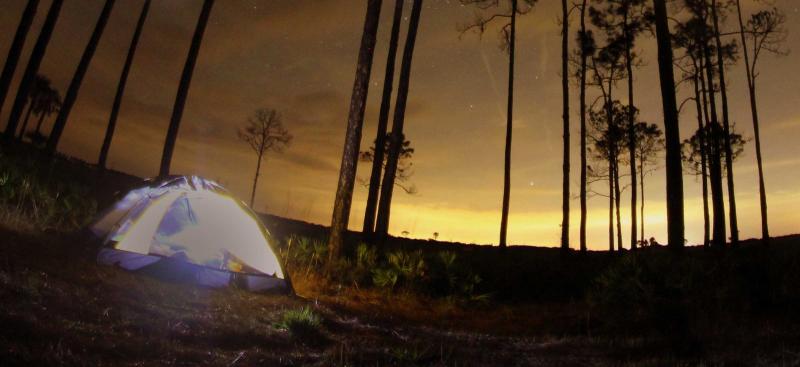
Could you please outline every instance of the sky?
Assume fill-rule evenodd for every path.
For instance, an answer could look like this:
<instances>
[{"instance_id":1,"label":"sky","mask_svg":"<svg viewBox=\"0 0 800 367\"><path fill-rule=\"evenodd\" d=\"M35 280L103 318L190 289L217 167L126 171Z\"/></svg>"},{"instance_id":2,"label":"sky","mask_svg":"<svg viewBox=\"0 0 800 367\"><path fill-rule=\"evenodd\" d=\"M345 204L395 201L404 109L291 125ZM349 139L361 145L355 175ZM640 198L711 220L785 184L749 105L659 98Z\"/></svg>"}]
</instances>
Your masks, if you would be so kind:
<instances>
[{"instance_id":1,"label":"sky","mask_svg":"<svg viewBox=\"0 0 800 367\"><path fill-rule=\"evenodd\" d=\"M364 0L245 0L215 2L190 89L172 165L173 174L199 174L220 182L242 198L249 197L257 157L236 135L257 108L276 108L295 139L284 153L267 155L257 189L255 210L326 225L330 222L365 10ZM415 148L412 181L419 191L414 195L395 193L389 232L416 238L431 238L481 244L498 243L503 179L507 57L499 48L498 27L489 28L483 37L470 32L461 36L457 29L474 18L476 10L455 0L427 0L423 7L414 57L404 132ZM562 140L559 2L542 0L530 13L518 18L510 215L508 235L510 244L556 246L560 240ZM178 84L202 2L198 0L153 1L130 74L109 159L110 168L144 177L156 175ZM796 52L783 57L765 55L759 62L759 105L771 234L777 235L797 233L800 178L800 87ZM60 152L96 163L119 77L143 0L119 0L114 8L59 145ZM40 70L64 94L103 5L102 0L66 1ZM760 236L757 172L752 140L734 166L741 238ZM644 65L635 72L634 89L642 120L663 126L654 39L647 34L636 43ZM367 150L374 140L394 1L384 0L365 116L362 149ZM666 238L665 182L663 166L645 179L645 234L663 242ZM571 247L577 247L579 216L579 130L577 85L571 83ZM753 137L744 67L737 64L728 70L731 121L748 139ZM702 242L702 199L699 180L687 175L684 180L686 236L690 243ZM588 236L590 249L607 249L607 198L595 195L589 199ZM6 55L26 0L4 0L0 14L0 55ZM16 88L51 1L42 0L0 120L5 125ZM787 14L787 49L794 51L800 43L800 4L792 0L775 0L775 5ZM356 183L349 228L361 230L367 188ZM689 103L680 116L682 139L690 136L696 126L695 112ZM628 223L630 192L624 192L622 203L623 227ZM751 0L743 0L745 15L764 5ZM404 40L412 3L407 2L400 40ZM359 164L357 175L362 181L369 177L369 164ZM679 100L689 96L688 84L678 91ZM726 30L735 30L732 17L722 26ZM608 191L604 183L591 186L597 192ZM577 28L577 16L571 17L571 33ZM617 95L627 94L621 82Z\"/></svg>"}]
</instances>

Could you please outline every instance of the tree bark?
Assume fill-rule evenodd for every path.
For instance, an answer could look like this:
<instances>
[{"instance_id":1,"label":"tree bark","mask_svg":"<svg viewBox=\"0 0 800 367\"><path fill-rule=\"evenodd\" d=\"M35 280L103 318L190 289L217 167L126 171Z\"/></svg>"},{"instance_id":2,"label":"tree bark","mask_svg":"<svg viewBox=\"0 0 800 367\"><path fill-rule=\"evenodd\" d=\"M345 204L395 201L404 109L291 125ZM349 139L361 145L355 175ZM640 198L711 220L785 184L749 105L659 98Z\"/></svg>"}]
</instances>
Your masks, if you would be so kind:
<instances>
[{"instance_id":1,"label":"tree bark","mask_svg":"<svg viewBox=\"0 0 800 367\"><path fill-rule=\"evenodd\" d=\"M183 71L176 98L170 123L165 140L159 172L159 177L165 177L169 175L171 162L180 126L181 120L193 74L194 69L203 37L214 2L214 0L204 0L203 7L197 23L191 45Z\"/></svg>"},{"instance_id":2,"label":"tree bark","mask_svg":"<svg viewBox=\"0 0 800 367\"><path fill-rule=\"evenodd\" d=\"M569 186L570 174L570 147L569 90L568 40L569 34L568 23L569 25L567 0L562 0L562 96L563 100L562 105L563 131L563 165L562 188L562 214L561 237L561 249L565 251L569 249L570 197L570 190Z\"/></svg>"},{"instance_id":3,"label":"tree bark","mask_svg":"<svg viewBox=\"0 0 800 367\"><path fill-rule=\"evenodd\" d=\"M340 257L344 237L348 224L362 132L364 114L377 32L380 18L382 0L368 0L364 26L361 40L354 84L352 93L340 171L332 216L332 220L328 244L329 248L329 259L334 260Z\"/></svg>"},{"instance_id":4,"label":"tree bark","mask_svg":"<svg viewBox=\"0 0 800 367\"><path fill-rule=\"evenodd\" d=\"M151 0L146 0L144 4L137 23L124 65L119 81L108 124L98 160L98 166L102 169L106 169L106 163L116 125L118 115L128 76L136 50L143 26L149 10Z\"/></svg>"},{"instance_id":5,"label":"tree bark","mask_svg":"<svg viewBox=\"0 0 800 367\"><path fill-rule=\"evenodd\" d=\"M703 109L701 96L699 75L702 74L702 70L698 64L697 60L693 58L694 75L692 79L694 91L698 125L698 132L700 148L701 164L701 178L702 184L704 231L703 246L708 247L710 238L709 235L710 223L708 203L707 199L708 193L707 174L707 158L705 136L705 128L703 120Z\"/></svg>"},{"instance_id":6,"label":"tree bark","mask_svg":"<svg viewBox=\"0 0 800 367\"><path fill-rule=\"evenodd\" d=\"M681 160L681 147L673 67L673 58L671 40L671 36L668 25L668 18L665 0L653 0L654 8L658 54L659 73L664 119L666 151L666 189L668 236L668 245L674 249L682 249L684 245L684 221L683 186Z\"/></svg>"},{"instance_id":7,"label":"tree bark","mask_svg":"<svg viewBox=\"0 0 800 367\"><path fill-rule=\"evenodd\" d=\"M615 201L616 210L615 211L616 215L617 237L617 247L618 251L623 251L623 239L622 239L620 207L621 195L619 176L619 161L617 160L614 164L614 173Z\"/></svg>"},{"instance_id":8,"label":"tree bark","mask_svg":"<svg viewBox=\"0 0 800 367\"><path fill-rule=\"evenodd\" d=\"M508 81L507 104L507 120L504 159L504 177L500 232L499 243L499 248L504 249L507 245L507 232L510 197L510 180L511 158L511 151L513 124L513 92L515 47L515 36L516 18L517 0L511 0L512 5L511 10L511 17L509 41L509 60Z\"/></svg>"},{"instance_id":9,"label":"tree bark","mask_svg":"<svg viewBox=\"0 0 800 367\"><path fill-rule=\"evenodd\" d=\"M718 17L716 4L716 0L712 0L711 12L714 26L714 37L717 49L716 53L718 66L720 91L722 106L723 134L724 134L723 140L725 152L726 177L729 207L729 216L731 235L731 244L734 246L738 245L739 240L737 212L736 206L733 163L733 157L730 136L730 129L727 92L725 74L725 67L722 52L722 47Z\"/></svg>"},{"instance_id":10,"label":"tree bark","mask_svg":"<svg viewBox=\"0 0 800 367\"><path fill-rule=\"evenodd\" d=\"M392 198L396 173L404 139L403 131L406 105L409 88L413 55L423 0L414 0L412 7L406 41L404 47L398 84L397 98L395 106L386 167L382 180L379 204L375 231L380 240L384 240L388 233Z\"/></svg>"},{"instance_id":11,"label":"tree bark","mask_svg":"<svg viewBox=\"0 0 800 367\"><path fill-rule=\"evenodd\" d=\"M251 192L250 201L249 205L251 209L255 210L254 204L254 200L256 192L258 179L260 175L260 170L262 159L264 152L263 142L258 154L257 164L255 173L254 180Z\"/></svg>"},{"instance_id":12,"label":"tree bark","mask_svg":"<svg viewBox=\"0 0 800 367\"><path fill-rule=\"evenodd\" d=\"M749 53L745 36L740 1L738 0L736 2L741 41L745 63L753 126L757 164L759 180L759 198L761 214L762 240L763 243L768 243L770 238L768 224L767 199L763 171L760 134L758 113L756 99L756 93L755 78L751 70L751 65L749 57Z\"/></svg>"},{"instance_id":13,"label":"tree bark","mask_svg":"<svg viewBox=\"0 0 800 367\"><path fill-rule=\"evenodd\" d=\"M115 2L115 0L106 0L93 32L81 58L75 73L69 86L46 145L46 151L50 154L55 153L72 108L76 100L84 77L95 52Z\"/></svg>"},{"instance_id":14,"label":"tree bark","mask_svg":"<svg viewBox=\"0 0 800 367\"><path fill-rule=\"evenodd\" d=\"M53 0L42 28L32 51L21 81L18 88L14 103L10 112L9 119L4 134L4 138L8 140L13 138L33 83L37 74L42 61L62 6L64 0Z\"/></svg>"},{"instance_id":15,"label":"tree bark","mask_svg":"<svg viewBox=\"0 0 800 367\"><path fill-rule=\"evenodd\" d=\"M712 241L715 246L724 246L726 242L726 228L724 209L721 162L720 151L721 143L719 142L721 129L718 119L716 107L716 97L714 89L714 81L713 72L709 49L705 39L702 47L704 55L706 76L707 80L710 109L710 114L712 129L709 138L709 165L710 181L712 200L713 224L713 232Z\"/></svg>"},{"instance_id":16,"label":"tree bark","mask_svg":"<svg viewBox=\"0 0 800 367\"><path fill-rule=\"evenodd\" d=\"M26 38L31 26L37 10L39 0L29 0L24 10L8 53L0 78L0 113L13 78L14 73L22 52Z\"/></svg>"},{"instance_id":17,"label":"tree bark","mask_svg":"<svg viewBox=\"0 0 800 367\"><path fill-rule=\"evenodd\" d=\"M22 139L30 119L34 105L36 102L36 96L29 101L27 111L25 114L25 118L23 119L23 123L20 130L17 140L22 141Z\"/></svg>"},{"instance_id":18,"label":"tree bark","mask_svg":"<svg viewBox=\"0 0 800 367\"><path fill-rule=\"evenodd\" d=\"M637 203L637 170L635 162L636 144L635 130L634 99L633 72L633 59L631 51L633 44L632 36L630 28L627 18L629 9L625 8L624 27L626 46L625 53L627 73L628 91L628 105L629 107L627 131L628 135L628 145L630 164L631 186L631 225L630 250L636 249L637 233L637 215L636 211Z\"/></svg>"},{"instance_id":19,"label":"tree bark","mask_svg":"<svg viewBox=\"0 0 800 367\"><path fill-rule=\"evenodd\" d=\"M387 57L382 96L375 142L375 150L373 159L364 218L363 228L362 232L368 237L372 235L375 229L376 211L378 204L385 151L385 143L393 87L394 73L399 34L403 11L404 0L396 0Z\"/></svg>"},{"instance_id":20,"label":"tree bark","mask_svg":"<svg viewBox=\"0 0 800 367\"><path fill-rule=\"evenodd\" d=\"M587 61L588 56L585 52L583 43L581 43L580 90L580 128L581 132L580 141L580 157L581 161L580 176L580 202L581 212L579 236L580 240L580 249L583 253L587 251L586 235L587 215L587 158L586 154L587 144L586 138L587 134L586 119L586 83ZM583 0L581 10L581 37L585 37L586 31L585 16L586 12L587 0Z\"/></svg>"}]
</instances>

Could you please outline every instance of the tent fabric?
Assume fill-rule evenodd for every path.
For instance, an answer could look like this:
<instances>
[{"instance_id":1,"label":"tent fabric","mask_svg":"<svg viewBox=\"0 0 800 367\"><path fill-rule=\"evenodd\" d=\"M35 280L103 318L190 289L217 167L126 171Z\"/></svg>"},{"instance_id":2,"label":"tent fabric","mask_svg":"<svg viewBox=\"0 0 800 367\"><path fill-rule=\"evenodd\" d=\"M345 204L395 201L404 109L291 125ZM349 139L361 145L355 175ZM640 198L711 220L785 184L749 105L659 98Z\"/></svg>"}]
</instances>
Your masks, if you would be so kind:
<instances>
[{"instance_id":1,"label":"tent fabric","mask_svg":"<svg viewBox=\"0 0 800 367\"><path fill-rule=\"evenodd\" d=\"M291 291L291 286L272 245L272 238L255 213L215 182L195 176L178 176L132 190L99 217L88 229L104 242L97 258L99 263L119 266L126 270L147 272L160 277L214 287L237 286L256 291L275 290Z\"/></svg>"}]
</instances>

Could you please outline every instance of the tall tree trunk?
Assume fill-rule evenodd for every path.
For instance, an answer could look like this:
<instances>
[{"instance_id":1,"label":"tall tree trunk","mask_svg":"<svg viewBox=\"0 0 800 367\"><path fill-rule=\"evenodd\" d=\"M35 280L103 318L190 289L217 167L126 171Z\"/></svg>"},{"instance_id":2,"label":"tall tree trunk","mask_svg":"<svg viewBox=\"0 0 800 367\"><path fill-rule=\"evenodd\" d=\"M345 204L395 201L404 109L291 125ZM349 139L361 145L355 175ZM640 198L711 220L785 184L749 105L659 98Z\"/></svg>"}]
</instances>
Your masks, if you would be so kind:
<instances>
[{"instance_id":1,"label":"tall tree trunk","mask_svg":"<svg viewBox=\"0 0 800 367\"><path fill-rule=\"evenodd\" d=\"M705 61L702 55L698 55L699 60L698 61L699 71L700 93L702 98L702 102L704 122L703 128L712 123L709 115L709 105L708 90L706 84L706 79L704 75L705 65ZM705 128L702 135L704 142L706 171L702 178L706 183L710 182L710 174L709 169L712 157L712 153L709 147L709 138L706 134ZM710 244L711 229L710 231L710 225L704 228L704 243L706 246ZM704 216L708 216L708 210L709 206L708 199L708 195L703 196L703 203L705 210Z\"/></svg>"},{"instance_id":2,"label":"tall tree trunk","mask_svg":"<svg viewBox=\"0 0 800 367\"><path fill-rule=\"evenodd\" d=\"M561 237L561 250L569 250L570 199L570 141L569 96L569 71L568 58L569 46L568 44L569 32L568 26L569 22L569 12L567 4L567 0L562 0L562 96L563 100L562 105L563 131L563 165L562 188L562 214Z\"/></svg>"},{"instance_id":3,"label":"tall tree trunk","mask_svg":"<svg viewBox=\"0 0 800 367\"><path fill-rule=\"evenodd\" d=\"M623 251L623 244L621 223L620 206L621 195L619 175L619 162L617 159L614 163L614 171L615 203L616 208L615 212L616 216L617 236L617 247L618 251Z\"/></svg>"},{"instance_id":4,"label":"tall tree trunk","mask_svg":"<svg viewBox=\"0 0 800 367\"><path fill-rule=\"evenodd\" d=\"M256 192L258 179L260 175L260 171L262 159L264 152L263 142L260 148L258 156L256 169L250 199L249 205L251 209L255 210L254 203L255 196ZM265 141L262 138L262 142Z\"/></svg>"},{"instance_id":5,"label":"tall tree trunk","mask_svg":"<svg viewBox=\"0 0 800 367\"><path fill-rule=\"evenodd\" d=\"M394 73L399 34L403 11L404 0L396 0L387 57L382 96L375 142L375 148L369 184L367 201L365 211L363 228L362 232L369 237L374 233L375 227L376 212L380 190L381 178L385 153L385 142L393 87Z\"/></svg>"},{"instance_id":6,"label":"tall tree trunk","mask_svg":"<svg viewBox=\"0 0 800 367\"><path fill-rule=\"evenodd\" d=\"M756 100L755 77L752 72L748 49L744 29L740 1L736 0L739 26L739 30L745 63L753 126L759 182L759 195L761 215L762 239L763 244L769 242L768 216L766 192L763 171L760 134L758 113Z\"/></svg>"},{"instance_id":7,"label":"tall tree trunk","mask_svg":"<svg viewBox=\"0 0 800 367\"><path fill-rule=\"evenodd\" d=\"M144 4L137 23L124 65L119 81L117 89L105 135L98 159L98 166L102 169L106 169L106 163L115 128L118 115L128 76L136 50L143 26L149 10L151 0L146 0Z\"/></svg>"},{"instance_id":8,"label":"tall tree trunk","mask_svg":"<svg viewBox=\"0 0 800 367\"><path fill-rule=\"evenodd\" d=\"M609 184L609 191L608 226L608 233L609 251L613 252L615 248L614 239L614 206L615 201L613 171L612 166L613 165L609 164L609 170L608 174Z\"/></svg>"},{"instance_id":9,"label":"tall tree trunk","mask_svg":"<svg viewBox=\"0 0 800 367\"><path fill-rule=\"evenodd\" d=\"M8 53L0 78L0 113L2 108L13 78L14 73L23 49L26 38L31 26L38 7L39 0L29 0L24 10Z\"/></svg>"},{"instance_id":10,"label":"tall tree trunk","mask_svg":"<svg viewBox=\"0 0 800 367\"><path fill-rule=\"evenodd\" d=\"M170 167L183 112L195 66L198 56L204 33L212 8L214 4L214 0L204 0L203 7L197 23L190 48L184 68L177 93L172 115L165 140L159 172L159 177L167 177L170 173Z\"/></svg>"},{"instance_id":11,"label":"tall tree trunk","mask_svg":"<svg viewBox=\"0 0 800 367\"><path fill-rule=\"evenodd\" d=\"M42 112L39 114L39 118L36 126L35 133L37 136L41 133L41 127L47 114L48 113Z\"/></svg>"},{"instance_id":12,"label":"tall tree trunk","mask_svg":"<svg viewBox=\"0 0 800 367\"><path fill-rule=\"evenodd\" d=\"M17 140L22 141L23 136L27 128L28 123L32 113L33 108L36 102L36 97L35 97L30 100L30 101L28 105L27 111L25 114L25 118L23 119L23 123L20 130Z\"/></svg>"},{"instance_id":13,"label":"tall tree trunk","mask_svg":"<svg viewBox=\"0 0 800 367\"><path fill-rule=\"evenodd\" d=\"M645 219L644 218L645 201L644 186L645 188L644 179L644 160L640 159L639 173L640 179L639 181L640 185L640 238L640 246L644 246L645 237L644 232Z\"/></svg>"},{"instance_id":14,"label":"tall tree trunk","mask_svg":"<svg viewBox=\"0 0 800 367\"><path fill-rule=\"evenodd\" d=\"M382 181L375 233L383 240L388 234L392 198L397 169L404 138L404 120L410 81L412 61L423 0L414 0L403 52L395 106L386 167Z\"/></svg>"},{"instance_id":15,"label":"tall tree trunk","mask_svg":"<svg viewBox=\"0 0 800 367\"><path fill-rule=\"evenodd\" d=\"M581 162L580 175L580 204L581 208L580 231L579 235L580 239L580 250L583 252L587 251L586 235L587 215L587 158L586 154L587 146L586 138L587 134L586 119L586 86L587 56L585 53L583 42L581 46L580 83L580 128L581 132L580 141L580 158ZM581 9L580 22L582 42L586 32L585 16L586 12L587 0L583 0Z\"/></svg>"},{"instance_id":16,"label":"tall tree trunk","mask_svg":"<svg viewBox=\"0 0 800 367\"><path fill-rule=\"evenodd\" d=\"M710 114L712 129L710 130L709 143L709 172L712 200L713 222L713 232L712 241L715 246L724 246L726 242L726 228L722 181L722 174L720 150L721 145L720 140L720 134L722 129L719 125L716 107L716 97L714 89L714 78L710 54L706 39L702 46L704 55L706 76L707 80L710 109Z\"/></svg>"},{"instance_id":17,"label":"tall tree trunk","mask_svg":"<svg viewBox=\"0 0 800 367\"><path fill-rule=\"evenodd\" d=\"M630 165L631 185L631 225L630 250L636 249L637 233L637 215L636 211L637 203L637 170L635 162L636 145L635 128L634 104L633 67L633 58L631 50L633 46L633 41L627 18L629 10L626 7L625 12L624 28L626 45L625 54L627 72L628 92L628 104L629 108L627 132L628 136L628 145Z\"/></svg>"},{"instance_id":18,"label":"tall tree trunk","mask_svg":"<svg viewBox=\"0 0 800 367\"><path fill-rule=\"evenodd\" d=\"M69 86L46 145L46 151L51 154L55 153L72 108L76 100L84 77L87 71L103 32L115 2L115 0L106 0L105 4L102 10L93 32L81 58L76 71Z\"/></svg>"},{"instance_id":19,"label":"tall tree trunk","mask_svg":"<svg viewBox=\"0 0 800 367\"><path fill-rule=\"evenodd\" d=\"M10 112L9 119L4 134L4 138L8 140L12 139L17 128L20 117L27 102L29 93L38 71L46 50L61 9L64 0L53 0L42 28L33 49L21 81L18 88L14 103Z\"/></svg>"},{"instance_id":20,"label":"tall tree trunk","mask_svg":"<svg viewBox=\"0 0 800 367\"><path fill-rule=\"evenodd\" d=\"M668 233L668 245L674 249L684 248L684 223L683 186L681 160L681 147L673 67L673 60L671 40L671 36L668 25L668 18L665 0L653 0L655 18L659 71L664 119L666 151L666 190Z\"/></svg>"},{"instance_id":21,"label":"tall tree trunk","mask_svg":"<svg viewBox=\"0 0 800 367\"><path fill-rule=\"evenodd\" d=\"M512 6L511 22L509 40L509 56L507 114L507 120L504 159L504 180L502 206L501 223L499 243L499 248L505 248L507 245L507 231L510 195L511 146L512 142L513 120L513 89L514 73L515 51L515 38L516 18L517 0L511 0Z\"/></svg>"},{"instance_id":22,"label":"tall tree trunk","mask_svg":"<svg viewBox=\"0 0 800 367\"><path fill-rule=\"evenodd\" d=\"M729 203L729 216L731 235L731 244L737 246L739 241L737 211L736 206L734 181L733 158L730 136L730 129L727 92L725 74L725 67L722 52L722 47L718 16L718 10L716 4L716 0L712 0L712 7L711 11L714 28L714 37L717 49L716 53L718 66L720 91L722 106L722 111L725 157L727 190Z\"/></svg>"},{"instance_id":23,"label":"tall tree trunk","mask_svg":"<svg viewBox=\"0 0 800 367\"><path fill-rule=\"evenodd\" d=\"M693 58L694 75L692 77L694 91L698 125L698 133L700 148L702 189L703 201L703 206L704 232L703 243L704 247L708 247L710 238L709 235L710 224L708 203L707 198L708 194L707 175L707 159L705 137L705 127L703 121L703 110L702 101L700 93L700 84L699 75L703 73L698 64L697 60Z\"/></svg>"},{"instance_id":24,"label":"tall tree trunk","mask_svg":"<svg viewBox=\"0 0 800 367\"><path fill-rule=\"evenodd\" d=\"M329 249L329 256L331 260L338 259L341 253L345 232L348 226L351 205L362 132L364 112L366 103L377 32L380 18L382 0L368 0L356 71L355 79L352 93L340 171L333 209L331 226L328 245Z\"/></svg>"}]
</instances>

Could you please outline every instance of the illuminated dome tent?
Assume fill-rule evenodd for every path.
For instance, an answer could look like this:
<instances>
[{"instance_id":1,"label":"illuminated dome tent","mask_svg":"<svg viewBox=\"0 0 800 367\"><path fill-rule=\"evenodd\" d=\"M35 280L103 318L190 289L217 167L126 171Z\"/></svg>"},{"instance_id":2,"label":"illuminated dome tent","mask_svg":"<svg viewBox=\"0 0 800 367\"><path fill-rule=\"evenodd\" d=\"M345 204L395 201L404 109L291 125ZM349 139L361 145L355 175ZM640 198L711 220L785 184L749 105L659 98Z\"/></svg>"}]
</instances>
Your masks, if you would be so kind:
<instances>
[{"instance_id":1,"label":"illuminated dome tent","mask_svg":"<svg viewBox=\"0 0 800 367\"><path fill-rule=\"evenodd\" d=\"M144 272L173 280L213 287L224 287L234 285L253 291L268 291L291 292L291 283L282 268L269 233L253 211L215 182L195 176L178 176L132 190L105 212L89 227L93 234L104 241L96 261L103 264L116 265L128 270Z\"/></svg>"}]
</instances>

